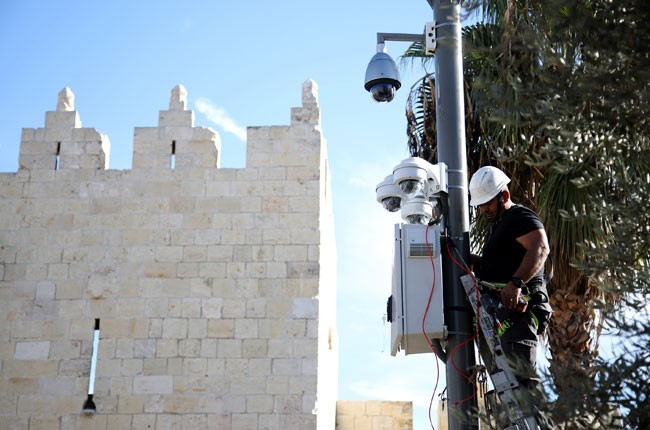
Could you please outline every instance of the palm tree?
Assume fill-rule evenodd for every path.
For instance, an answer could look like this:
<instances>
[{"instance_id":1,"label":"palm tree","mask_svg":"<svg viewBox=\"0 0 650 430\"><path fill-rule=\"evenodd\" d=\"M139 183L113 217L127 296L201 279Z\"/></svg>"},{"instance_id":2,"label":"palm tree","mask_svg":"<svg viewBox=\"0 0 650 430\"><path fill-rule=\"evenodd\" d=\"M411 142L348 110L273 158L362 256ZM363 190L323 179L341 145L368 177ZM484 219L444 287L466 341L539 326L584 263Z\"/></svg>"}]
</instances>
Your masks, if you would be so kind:
<instances>
[{"instance_id":1,"label":"palm tree","mask_svg":"<svg viewBox=\"0 0 650 430\"><path fill-rule=\"evenodd\" d=\"M620 116L607 115L621 100L622 85L608 85L602 80L611 74L611 68L601 68L594 57L595 45L611 39L611 35L595 31L615 22L612 2L533 1L500 0L478 2L482 20L464 29L464 72L466 96L466 120L468 161L470 173L482 165L495 165L510 173L513 180L512 194L539 213L544 220L551 245L555 276L548 288L555 313L548 332L551 355L551 369L559 396L558 404L568 404L565 417L561 408L555 408L561 422L571 422L570 411L586 400L581 396L593 387L595 371L592 366L596 356L602 320L621 297L621 289L611 287L620 284L622 272L601 262L613 260L607 253L611 249L615 217L604 203L595 206L594 202L618 202L629 197L647 165L647 156L636 160L619 142L634 139L630 130L621 125ZM412 154L434 161L436 151L434 77L426 76L412 88L407 108L409 147ZM636 107L639 121L644 110L638 106L646 98L634 97L628 87L624 105ZM414 43L401 59L408 62L423 55L422 46ZM647 255L636 253L629 256L628 262L638 260L641 270L647 267ZM612 66L624 71L631 60L623 58ZM474 223L473 237L479 237L480 223ZM603 88L608 88L610 98L601 96ZM565 428L580 428L579 422Z\"/></svg>"}]
</instances>

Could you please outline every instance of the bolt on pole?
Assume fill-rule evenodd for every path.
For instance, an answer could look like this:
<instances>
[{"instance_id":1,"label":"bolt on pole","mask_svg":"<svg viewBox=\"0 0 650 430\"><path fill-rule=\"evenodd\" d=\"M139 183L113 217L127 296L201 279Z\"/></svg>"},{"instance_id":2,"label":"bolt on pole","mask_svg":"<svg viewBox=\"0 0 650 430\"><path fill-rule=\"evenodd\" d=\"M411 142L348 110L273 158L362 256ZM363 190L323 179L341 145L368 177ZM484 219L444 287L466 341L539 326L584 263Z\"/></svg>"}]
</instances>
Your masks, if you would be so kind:
<instances>
[{"instance_id":1,"label":"bolt on pole","mask_svg":"<svg viewBox=\"0 0 650 430\"><path fill-rule=\"evenodd\" d=\"M467 168L463 90L462 41L459 0L428 0L433 8L437 29L435 59L436 97L436 116L438 161L448 165L448 182L449 206L447 223L448 233L457 251L461 254L464 261L469 262L469 212L467 182ZM474 333L472 311L459 280L464 273L452 260L443 247L443 273L445 322L448 328L446 373L448 400L448 430L478 429L478 419L475 414L477 403L474 386L469 379L476 363L474 343L470 340Z\"/></svg>"}]
</instances>

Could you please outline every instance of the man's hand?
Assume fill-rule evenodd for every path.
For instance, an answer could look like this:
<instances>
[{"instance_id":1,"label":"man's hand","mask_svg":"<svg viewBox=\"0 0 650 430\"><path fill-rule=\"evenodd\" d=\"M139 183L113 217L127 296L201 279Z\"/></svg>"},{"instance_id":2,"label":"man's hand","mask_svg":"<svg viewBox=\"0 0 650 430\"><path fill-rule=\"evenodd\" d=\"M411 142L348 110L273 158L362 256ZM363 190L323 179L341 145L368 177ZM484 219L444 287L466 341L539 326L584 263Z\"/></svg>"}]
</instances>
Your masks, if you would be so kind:
<instances>
[{"instance_id":1,"label":"man's hand","mask_svg":"<svg viewBox=\"0 0 650 430\"><path fill-rule=\"evenodd\" d=\"M501 299L504 306L509 309L516 309L518 305L519 298L521 295L522 290L515 285L511 280L506 285L501 292Z\"/></svg>"}]
</instances>

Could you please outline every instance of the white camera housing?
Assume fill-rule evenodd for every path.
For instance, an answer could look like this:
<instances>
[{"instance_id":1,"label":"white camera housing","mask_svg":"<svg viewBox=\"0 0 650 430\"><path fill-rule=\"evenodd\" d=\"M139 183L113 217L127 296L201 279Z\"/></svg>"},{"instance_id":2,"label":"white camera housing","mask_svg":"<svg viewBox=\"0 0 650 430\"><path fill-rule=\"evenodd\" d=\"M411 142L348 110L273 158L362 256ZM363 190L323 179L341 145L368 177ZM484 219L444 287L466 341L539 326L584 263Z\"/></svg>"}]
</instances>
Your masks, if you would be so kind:
<instances>
[{"instance_id":1,"label":"white camera housing","mask_svg":"<svg viewBox=\"0 0 650 430\"><path fill-rule=\"evenodd\" d=\"M401 86L398 68L395 62L384 50L384 44L377 44L377 52L371 59L366 70L364 88L371 93L374 100L380 103L389 102L393 100L395 93Z\"/></svg>"},{"instance_id":2,"label":"white camera housing","mask_svg":"<svg viewBox=\"0 0 650 430\"><path fill-rule=\"evenodd\" d=\"M377 185L376 190L376 197L378 202L389 212L395 212L401 208L402 194L400 187L394 184L393 175L388 175L384 180Z\"/></svg>"},{"instance_id":3,"label":"white camera housing","mask_svg":"<svg viewBox=\"0 0 650 430\"><path fill-rule=\"evenodd\" d=\"M407 200L402 206L401 215L404 221L409 224L427 224L433 219L433 203L423 197L416 197Z\"/></svg>"},{"instance_id":4,"label":"white camera housing","mask_svg":"<svg viewBox=\"0 0 650 430\"><path fill-rule=\"evenodd\" d=\"M410 157L405 159L394 168L393 173L393 177L395 182L406 195L413 196L419 194L421 190L424 195L434 196L442 192L448 192L447 179L447 166L443 163L438 163L434 165L418 157Z\"/></svg>"}]
</instances>

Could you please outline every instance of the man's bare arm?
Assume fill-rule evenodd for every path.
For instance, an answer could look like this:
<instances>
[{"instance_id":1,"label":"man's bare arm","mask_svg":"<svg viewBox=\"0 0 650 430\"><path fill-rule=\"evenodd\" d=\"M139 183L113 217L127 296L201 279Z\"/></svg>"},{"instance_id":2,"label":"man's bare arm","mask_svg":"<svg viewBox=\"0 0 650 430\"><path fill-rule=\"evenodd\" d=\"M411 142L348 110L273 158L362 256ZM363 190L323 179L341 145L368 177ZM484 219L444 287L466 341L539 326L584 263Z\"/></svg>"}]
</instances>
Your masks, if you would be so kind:
<instances>
[{"instance_id":1,"label":"man's bare arm","mask_svg":"<svg viewBox=\"0 0 650 430\"><path fill-rule=\"evenodd\" d=\"M515 239L527 250L518 269L513 275L522 279L527 282L536 274L540 271L544 264L549 253L549 246L546 234L542 228L528 233Z\"/></svg>"},{"instance_id":2,"label":"man's bare arm","mask_svg":"<svg viewBox=\"0 0 650 430\"><path fill-rule=\"evenodd\" d=\"M524 282L528 282L542 268L549 253L549 248L547 236L543 229L539 229L528 233L515 239L527 250L519 267L512 276L521 278ZM521 289L514 285L512 281L509 281L502 291L501 296L502 301L507 308L514 308L517 304L519 295L521 294Z\"/></svg>"}]
</instances>

